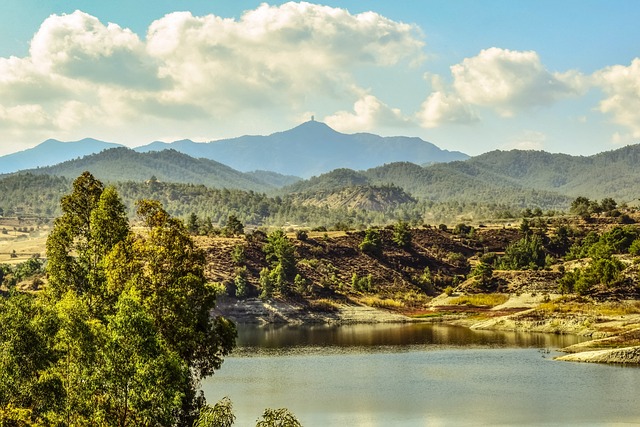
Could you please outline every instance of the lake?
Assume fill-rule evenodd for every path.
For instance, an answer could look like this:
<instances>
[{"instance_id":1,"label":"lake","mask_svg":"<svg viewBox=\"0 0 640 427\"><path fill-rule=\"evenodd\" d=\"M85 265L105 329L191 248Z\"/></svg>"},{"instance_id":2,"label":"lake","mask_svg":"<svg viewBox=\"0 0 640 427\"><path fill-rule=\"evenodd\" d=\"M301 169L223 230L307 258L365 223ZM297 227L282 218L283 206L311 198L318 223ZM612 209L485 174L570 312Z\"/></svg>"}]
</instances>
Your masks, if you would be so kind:
<instances>
[{"instance_id":1,"label":"lake","mask_svg":"<svg viewBox=\"0 0 640 427\"><path fill-rule=\"evenodd\" d=\"M237 426L253 426L265 408L287 407L306 426L453 426L476 425L625 425L640 423L640 368L552 361L557 349L581 341L577 336L487 331L472 331L467 328L432 324L386 324L300 327L285 326L275 327L239 326L238 350L225 360L222 368L212 377L204 381L202 387L210 403L229 395L233 403Z\"/></svg>"}]
</instances>

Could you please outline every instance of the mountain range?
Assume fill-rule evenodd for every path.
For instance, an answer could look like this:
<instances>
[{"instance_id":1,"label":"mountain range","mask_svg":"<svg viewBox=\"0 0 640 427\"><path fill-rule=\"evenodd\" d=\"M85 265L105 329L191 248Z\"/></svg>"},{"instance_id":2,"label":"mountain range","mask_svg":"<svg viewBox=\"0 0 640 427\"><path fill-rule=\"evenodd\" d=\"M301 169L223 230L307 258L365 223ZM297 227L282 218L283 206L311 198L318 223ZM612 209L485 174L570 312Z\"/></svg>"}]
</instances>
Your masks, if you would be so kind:
<instances>
[{"instance_id":1,"label":"mountain range","mask_svg":"<svg viewBox=\"0 0 640 427\"><path fill-rule=\"evenodd\" d=\"M338 132L323 123L312 120L286 131L264 136L247 136L204 143L182 140L170 143L156 142L135 148L140 153L155 152L171 149L195 158L202 158L219 162L239 171L246 172L259 170L306 178L339 168L366 169L393 162L408 161L420 164L428 164L468 159L467 154L442 150L433 144L416 137L383 137L368 133L346 134ZM0 173L9 173L21 170L52 165L122 145L87 139L71 143L49 140L31 149L0 157Z\"/></svg>"},{"instance_id":2,"label":"mountain range","mask_svg":"<svg viewBox=\"0 0 640 427\"><path fill-rule=\"evenodd\" d=\"M78 144L108 149L53 165L23 170L33 176L63 177L71 181L87 169L107 183L143 183L151 181L184 185L167 190L168 200L180 200L175 188L186 191L184 186L197 184L211 188L250 192L273 198L273 207L286 198L290 203L329 209L336 208L384 211L385 207L397 208L418 203L445 203L489 206L493 210L518 208L566 209L575 197L582 196L597 200L610 197L619 202L636 202L640 186L640 145L633 145L587 157L524 150L494 151L470 158L464 155L447 152L417 138L387 138L366 134L345 135L334 131L323 123L311 121L285 132L264 137L246 137L223 141L221 146L232 147L232 141L241 141L237 153L244 153L237 162L248 161L254 147L270 147L272 156L262 151L263 161L260 170L246 172L217 161L205 158L220 141L203 144L183 141L165 145L154 144L134 150L114 144L88 140L72 143L46 142L31 150L53 150ZM269 169L287 146L290 150L282 171L300 170L302 164L314 165L315 170L322 171L342 161L375 166L357 168L337 167L305 179ZM391 151L380 147L385 144L398 149L396 156L414 154L413 161L391 161ZM430 164L417 164L419 150L432 153ZM197 157L177 151L189 148L198 150ZM16 185L13 179L3 191L11 192ZM461 156L464 160L442 161L448 156ZM301 149L305 146L311 147L307 153ZM364 161L365 153L374 153ZM50 151L50 158L56 158Z\"/></svg>"}]
</instances>

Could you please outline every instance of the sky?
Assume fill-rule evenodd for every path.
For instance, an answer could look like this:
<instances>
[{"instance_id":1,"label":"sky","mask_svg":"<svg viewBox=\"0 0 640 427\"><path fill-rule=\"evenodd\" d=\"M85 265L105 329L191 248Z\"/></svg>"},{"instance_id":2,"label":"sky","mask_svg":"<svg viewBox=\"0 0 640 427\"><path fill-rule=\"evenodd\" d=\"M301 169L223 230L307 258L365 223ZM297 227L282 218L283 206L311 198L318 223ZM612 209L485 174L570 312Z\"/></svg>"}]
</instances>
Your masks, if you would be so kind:
<instances>
[{"instance_id":1,"label":"sky","mask_svg":"<svg viewBox=\"0 0 640 427\"><path fill-rule=\"evenodd\" d=\"M159 140L169 142L186 138L201 142L250 134L270 134L291 128L314 117L341 132L418 136L444 149L475 155L494 150L527 149L586 156L640 142L640 2L635 0L460 0L280 2L209 0L108 0L3 0L0 6L0 155L30 148L49 138L70 142L88 137L135 147Z\"/></svg>"}]
</instances>

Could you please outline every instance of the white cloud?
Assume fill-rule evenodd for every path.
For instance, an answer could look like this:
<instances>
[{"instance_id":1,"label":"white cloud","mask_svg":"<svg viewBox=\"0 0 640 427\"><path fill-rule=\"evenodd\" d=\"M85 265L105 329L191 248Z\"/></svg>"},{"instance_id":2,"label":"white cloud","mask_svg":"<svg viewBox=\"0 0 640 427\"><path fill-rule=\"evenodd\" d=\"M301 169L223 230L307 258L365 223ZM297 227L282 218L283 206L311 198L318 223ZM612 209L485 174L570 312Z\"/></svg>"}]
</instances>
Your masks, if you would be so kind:
<instances>
[{"instance_id":1,"label":"white cloud","mask_svg":"<svg viewBox=\"0 0 640 427\"><path fill-rule=\"evenodd\" d=\"M442 91L437 91L432 93L422 105L417 115L419 123L424 127L429 128L433 128L450 123L469 124L478 121L478 117L468 104L463 101L455 94L448 94Z\"/></svg>"},{"instance_id":2,"label":"white cloud","mask_svg":"<svg viewBox=\"0 0 640 427\"><path fill-rule=\"evenodd\" d=\"M598 85L604 91L606 98L602 100L599 106L599 110L603 113L611 115L614 122L625 127L630 130L632 138L640 138L640 58L635 58L629 66L615 65L604 69L594 74L594 84ZM614 141L629 140L618 134L614 136Z\"/></svg>"},{"instance_id":3,"label":"white cloud","mask_svg":"<svg viewBox=\"0 0 640 427\"><path fill-rule=\"evenodd\" d=\"M368 67L382 68L422 59L423 37L418 27L394 21L372 12L351 15L346 9L292 2L277 6L262 5L245 13L240 19L225 19L212 15L197 17L188 12L172 13L152 23L145 39L113 23L104 24L98 19L81 11L47 18L32 39L28 56L23 58L0 58L0 131L19 125L21 117L32 116L34 125L48 127L52 132L94 129L128 129L166 127L166 119L200 121L202 126L197 132L227 124L230 117L246 116L248 111L254 110L282 117L290 117L316 107L315 103L330 102L337 106L360 98L365 90L359 86L355 71ZM358 110L350 120L353 126L363 126L376 120L384 122L403 122L398 113L376 100L362 98L359 102Z\"/></svg>"},{"instance_id":4,"label":"white cloud","mask_svg":"<svg viewBox=\"0 0 640 427\"><path fill-rule=\"evenodd\" d=\"M340 111L330 116L325 117L324 120L327 124L338 131L349 132L367 131L379 126L382 127L400 127L409 125L410 121L402 115L401 111L397 109L391 108L372 95L365 95L354 104L354 112Z\"/></svg>"},{"instance_id":5,"label":"white cloud","mask_svg":"<svg viewBox=\"0 0 640 427\"><path fill-rule=\"evenodd\" d=\"M579 93L582 88L582 79L580 74L576 72L570 72L562 74L550 72L544 68L537 53L533 51L515 51L493 47L482 51L475 57L464 59L460 64L452 65L451 70L453 77L453 87L462 100L471 104L493 108L504 116L512 116L518 111L537 106L549 105L563 97Z\"/></svg>"},{"instance_id":6,"label":"white cloud","mask_svg":"<svg viewBox=\"0 0 640 427\"><path fill-rule=\"evenodd\" d=\"M417 29L409 25L395 22L372 12L352 16L346 10L305 3L287 3L280 6L262 5L255 10L247 12L237 21L213 16L195 17L187 12L173 13L153 23L148 32L148 52L163 60L162 76L169 76L177 83L173 94L177 100L191 100L199 105L206 105L218 114L225 114L241 109L275 106L294 108L302 104L309 95L321 93L334 98L354 98L352 70L359 66L391 66L404 59L419 56L423 45Z\"/></svg>"},{"instance_id":7,"label":"white cloud","mask_svg":"<svg viewBox=\"0 0 640 427\"><path fill-rule=\"evenodd\" d=\"M501 148L507 150L515 149L522 150L543 150L545 147L545 143L547 139L547 135L543 132L530 130L526 130L519 135L511 139L508 143L503 145Z\"/></svg>"}]
</instances>

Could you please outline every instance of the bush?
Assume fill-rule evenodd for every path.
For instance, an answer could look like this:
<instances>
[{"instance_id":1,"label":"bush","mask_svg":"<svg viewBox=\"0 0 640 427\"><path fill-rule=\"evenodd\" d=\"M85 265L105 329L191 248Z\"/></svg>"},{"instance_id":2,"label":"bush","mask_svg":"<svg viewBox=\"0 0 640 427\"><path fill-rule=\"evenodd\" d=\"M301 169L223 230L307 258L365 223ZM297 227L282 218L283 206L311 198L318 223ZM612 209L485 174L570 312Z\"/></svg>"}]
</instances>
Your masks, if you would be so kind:
<instances>
[{"instance_id":1,"label":"bush","mask_svg":"<svg viewBox=\"0 0 640 427\"><path fill-rule=\"evenodd\" d=\"M408 223L403 221L399 221L394 227L393 236L393 240L396 245L402 248L407 248L411 246L412 236Z\"/></svg>"},{"instance_id":2,"label":"bush","mask_svg":"<svg viewBox=\"0 0 640 427\"><path fill-rule=\"evenodd\" d=\"M374 229L369 229L365 231L365 236L358 248L363 252L375 256L380 256L382 253L382 243L379 231Z\"/></svg>"},{"instance_id":3,"label":"bush","mask_svg":"<svg viewBox=\"0 0 640 427\"><path fill-rule=\"evenodd\" d=\"M233 262L236 266L243 266L246 260L245 249L243 245L237 245L235 246L234 246L231 253L231 257Z\"/></svg>"}]
</instances>

